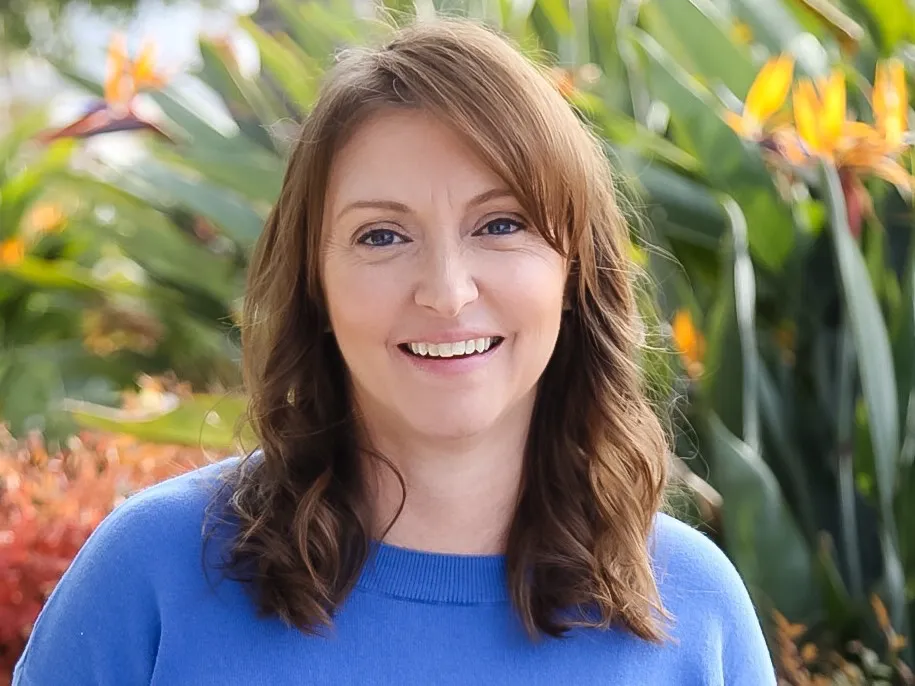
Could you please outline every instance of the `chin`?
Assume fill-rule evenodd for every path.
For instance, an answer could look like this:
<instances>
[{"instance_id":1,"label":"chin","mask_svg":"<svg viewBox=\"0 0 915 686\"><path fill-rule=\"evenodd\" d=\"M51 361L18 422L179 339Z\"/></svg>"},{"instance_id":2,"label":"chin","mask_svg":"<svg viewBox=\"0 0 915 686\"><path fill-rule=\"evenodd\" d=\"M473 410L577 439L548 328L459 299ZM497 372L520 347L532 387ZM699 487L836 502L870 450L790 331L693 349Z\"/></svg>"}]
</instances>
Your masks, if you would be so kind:
<instances>
[{"instance_id":1,"label":"chin","mask_svg":"<svg viewBox=\"0 0 915 686\"><path fill-rule=\"evenodd\" d=\"M500 413L495 408L487 407L476 407L465 409L458 407L451 407L434 413L428 405L424 408L413 408L412 412L405 413L405 422L416 433L429 439L452 440L467 438L483 433L494 425Z\"/></svg>"}]
</instances>

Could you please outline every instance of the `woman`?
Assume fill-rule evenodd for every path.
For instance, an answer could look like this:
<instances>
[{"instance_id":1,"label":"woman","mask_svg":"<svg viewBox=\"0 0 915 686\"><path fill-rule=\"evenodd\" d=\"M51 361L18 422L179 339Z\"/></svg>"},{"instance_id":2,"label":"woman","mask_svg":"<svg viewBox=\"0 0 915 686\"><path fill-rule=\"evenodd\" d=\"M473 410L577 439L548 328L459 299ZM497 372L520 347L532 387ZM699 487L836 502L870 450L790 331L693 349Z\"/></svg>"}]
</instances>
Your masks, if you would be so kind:
<instances>
[{"instance_id":1,"label":"woman","mask_svg":"<svg viewBox=\"0 0 915 686\"><path fill-rule=\"evenodd\" d=\"M667 451L661 425L644 398L636 358L638 340L625 226L601 149L547 79L503 39L469 22L437 21L402 29L381 49L347 53L331 72L291 158L281 193L251 262L243 336L245 380L260 448L246 459L211 465L136 494L109 516L85 545L45 606L15 676L19 686L266 684L774 684L774 676L754 609L734 568L708 539L660 512Z\"/></svg>"}]
</instances>

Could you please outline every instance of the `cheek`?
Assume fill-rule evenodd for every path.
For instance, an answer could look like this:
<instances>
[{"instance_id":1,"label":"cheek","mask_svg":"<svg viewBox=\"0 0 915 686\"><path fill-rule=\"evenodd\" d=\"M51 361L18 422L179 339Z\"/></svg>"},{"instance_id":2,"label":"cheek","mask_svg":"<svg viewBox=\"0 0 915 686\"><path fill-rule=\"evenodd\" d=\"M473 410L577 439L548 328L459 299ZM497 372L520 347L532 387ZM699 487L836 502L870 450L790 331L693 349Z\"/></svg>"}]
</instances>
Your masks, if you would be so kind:
<instances>
[{"instance_id":1,"label":"cheek","mask_svg":"<svg viewBox=\"0 0 915 686\"><path fill-rule=\"evenodd\" d=\"M399 294L401 288L393 274L383 274L376 268L362 264L356 265L344 259L329 258L326 263L324 282L331 325L341 350L346 358L363 346L385 344L396 319L402 298ZM347 359L352 364L359 360Z\"/></svg>"},{"instance_id":2,"label":"cheek","mask_svg":"<svg viewBox=\"0 0 915 686\"><path fill-rule=\"evenodd\" d=\"M516 323L519 333L538 336L555 337L559 326L565 283L565 268L561 257L551 252L546 254L534 253L520 253L516 255L504 256L497 268L492 269L491 293L496 305Z\"/></svg>"}]
</instances>

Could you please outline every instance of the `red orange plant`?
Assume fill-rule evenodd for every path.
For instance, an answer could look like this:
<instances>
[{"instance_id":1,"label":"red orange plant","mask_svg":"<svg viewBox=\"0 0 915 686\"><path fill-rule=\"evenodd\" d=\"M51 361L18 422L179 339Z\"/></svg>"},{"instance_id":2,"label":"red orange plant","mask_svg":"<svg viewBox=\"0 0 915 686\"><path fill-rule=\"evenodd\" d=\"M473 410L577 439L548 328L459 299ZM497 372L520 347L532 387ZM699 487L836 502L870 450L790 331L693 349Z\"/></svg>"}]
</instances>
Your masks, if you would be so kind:
<instances>
[{"instance_id":1,"label":"red orange plant","mask_svg":"<svg viewBox=\"0 0 915 686\"><path fill-rule=\"evenodd\" d=\"M93 530L110 511L127 497L138 490L218 457L193 448L142 443L125 436L85 433L73 439L65 446L50 451L40 436L34 435L24 440L14 440L4 427L0 427L0 683L8 683L12 668L19 656L43 604L72 559Z\"/></svg>"}]
</instances>

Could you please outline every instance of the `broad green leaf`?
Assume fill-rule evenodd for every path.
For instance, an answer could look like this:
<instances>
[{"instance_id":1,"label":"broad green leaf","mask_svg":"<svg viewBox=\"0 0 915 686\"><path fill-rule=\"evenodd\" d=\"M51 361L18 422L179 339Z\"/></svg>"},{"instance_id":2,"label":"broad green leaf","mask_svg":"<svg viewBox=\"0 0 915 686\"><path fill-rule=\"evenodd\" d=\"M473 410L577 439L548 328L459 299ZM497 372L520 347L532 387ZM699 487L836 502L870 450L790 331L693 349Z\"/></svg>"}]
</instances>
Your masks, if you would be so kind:
<instances>
[{"instance_id":1,"label":"broad green leaf","mask_svg":"<svg viewBox=\"0 0 915 686\"><path fill-rule=\"evenodd\" d=\"M198 44L203 61L203 68L200 74L201 79L220 95L239 128L249 139L266 149L272 151L276 149L265 127L274 123L286 114L284 109L258 82L248 79L241 75L237 66L228 58L210 41L203 39Z\"/></svg>"},{"instance_id":2,"label":"broad green leaf","mask_svg":"<svg viewBox=\"0 0 915 686\"><path fill-rule=\"evenodd\" d=\"M757 72L746 50L733 42L728 34L727 20L709 0L650 0L641 4L640 12L643 24L651 35L672 55L683 68L710 85L721 82L740 99L744 99Z\"/></svg>"},{"instance_id":3,"label":"broad green leaf","mask_svg":"<svg viewBox=\"0 0 915 686\"><path fill-rule=\"evenodd\" d=\"M627 116L610 110L601 104L588 107L590 100L583 102L579 96L572 96L573 103L587 115L597 129L609 143L628 148L642 156L642 165L651 160L661 161L685 173L692 174L699 171L699 164L695 157Z\"/></svg>"},{"instance_id":4,"label":"broad green leaf","mask_svg":"<svg viewBox=\"0 0 915 686\"><path fill-rule=\"evenodd\" d=\"M289 44L285 44L269 34L248 17L240 17L239 21L240 25L254 41L259 50L263 68L270 74L302 111L310 109L317 94L319 80L323 71L318 62L302 51L292 49Z\"/></svg>"},{"instance_id":5,"label":"broad green leaf","mask_svg":"<svg viewBox=\"0 0 915 686\"><path fill-rule=\"evenodd\" d=\"M841 285L843 298L856 349L863 393L873 444L882 512L889 512L895 487L899 444L899 417L897 403L897 388L887 327L869 277L864 259L849 230L844 196L837 171L830 165L823 165L829 206L833 249Z\"/></svg>"},{"instance_id":6,"label":"broad green leaf","mask_svg":"<svg viewBox=\"0 0 915 686\"><path fill-rule=\"evenodd\" d=\"M769 465L774 464L773 460L778 460L789 479L784 486L795 506L795 511L801 531L808 542L813 545L818 524L811 497L812 492L807 464L803 458L792 432L791 417L785 402L765 364L761 360L758 369L760 418L762 428L768 439L768 444L773 448L771 456L767 453Z\"/></svg>"},{"instance_id":7,"label":"broad green leaf","mask_svg":"<svg viewBox=\"0 0 915 686\"><path fill-rule=\"evenodd\" d=\"M95 278L89 270L72 262L61 260L50 261L27 256L20 263L0 265L0 274L11 276L22 282L41 289L74 291L88 293L119 293L129 295L142 296L144 292L143 287L134 284L121 282L105 282Z\"/></svg>"},{"instance_id":8,"label":"broad green leaf","mask_svg":"<svg viewBox=\"0 0 915 686\"><path fill-rule=\"evenodd\" d=\"M536 0L536 5L541 9L556 33L562 36L567 36L573 33L575 29L574 24L570 15L566 0Z\"/></svg>"},{"instance_id":9,"label":"broad green leaf","mask_svg":"<svg viewBox=\"0 0 915 686\"><path fill-rule=\"evenodd\" d=\"M721 493L723 500L722 513L725 543L730 554L760 609L769 610L777 609L795 622L812 616L820 604L814 579L814 566L811 554L784 499L778 483L766 463L745 443L734 436L714 413L709 413L703 424L705 440L700 449L712 459L712 485Z\"/></svg>"},{"instance_id":10,"label":"broad green leaf","mask_svg":"<svg viewBox=\"0 0 915 686\"><path fill-rule=\"evenodd\" d=\"M892 344L898 389L897 398L899 409L900 426L905 427L911 421L915 422L915 343L915 279L915 241L913 241L903 277L904 283L898 317L893 328ZM904 447L902 456L904 465L908 466L915 458L915 425L910 430L902 432L903 440L909 442Z\"/></svg>"},{"instance_id":11,"label":"broad green leaf","mask_svg":"<svg viewBox=\"0 0 915 686\"><path fill-rule=\"evenodd\" d=\"M263 227L264 218L234 194L226 189L203 180L192 180L154 160L145 160L126 167L114 184L128 192L157 205L174 203L211 220L233 240L246 249L252 247Z\"/></svg>"},{"instance_id":12,"label":"broad green leaf","mask_svg":"<svg viewBox=\"0 0 915 686\"><path fill-rule=\"evenodd\" d=\"M881 523L881 539L886 587L892 617L897 624L905 621L905 581L899 554L894 507L899 455L899 419L897 403L897 388L888 332L861 253L849 229L844 195L837 171L832 165L823 164L823 174L829 207L833 249L847 315L855 346L870 439L873 450Z\"/></svg>"},{"instance_id":13,"label":"broad green leaf","mask_svg":"<svg viewBox=\"0 0 915 686\"><path fill-rule=\"evenodd\" d=\"M169 443L225 449L235 448L235 430L239 419L246 409L246 397L236 395L226 395L198 394L189 399L179 401L174 397L175 407L161 413L140 414L80 401L68 400L63 406L82 427L124 433L149 442ZM243 434L243 438L248 438L248 434Z\"/></svg>"},{"instance_id":14,"label":"broad green leaf","mask_svg":"<svg viewBox=\"0 0 915 686\"><path fill-rule=\"evenodd\" d=\"M716 251L727 226L726 216L717 200L709 188L683 175L675 173L660 165L649 163L638 155L631 154L618 148L615 157L621 167L624 182L634 188L644 204L640 211L641 215L668 238L687 242L707 250Z\"/></svg>"},{"instance_id":15,"label":"broad green leaf","mask_svg":"<svg viewBox=\"0 0 915 686\"><path fill-rule=\"evenodd\" d=\"M203 147L212 147L240 152L257 151L263 154L259 146L240 136L226 136L208 123L209 113L196 110L192 104L187 102L185 98L173 89L165 88L164 90L152 92L150 96L168 118L184 133L185 143Z\"/></svg>"},{"instance_id":16,"label":"broad green leaf","mask_svg":"<svg viewBox=\"0 0 915 686\"><path fill-rule=\"evenodd\" d=\"M47 116L42 110L25 112L10 123L10 128L0 139L0 196L2 196L2 188L6 181L7 175L11 170L7 167L15 158L21 146L43 129L47 123Z\"/></svg>"},{"instance_id":17,"label":"broad green leaf","mask_svg":"<svg viewBox=\"0 0 915 686\"><path fill-rule=\"evenodd\" d=\"M294 0L273 0L272 5L280 12L283 22L304 52L320 62L326 64L331 61L336 50L344 46L364 43L371 33L366 23L356 17L351 4L317 2L313 0L302 2Z\"/></svg>"},{"instance_id":18,"label":"broad green leaf","mask_svg":"<svg viewBox=\"0 0 915 686\"><path fill-rule=\"evenodd\" d=\"M870 21L876 28L882 53L889 56L902 40L912 40L915 35L915 13L907 0L856 0L857 4L866 12Z\"/></svg>"},{"instance_id":19,"label":"broad green leaf","mask_svg":"<svg viewBox=\"0 0 915 686\"><path fill-rule=\"evenodd\" d=\"M706 91L674 62L668 53L650 36L636 29L631 34L648 59L649 84L654 95L667 103L671 110L671 120L675 142L697 157L703 172L712 185L733 197L740 206L749 227L749 245L754 256L767 268L777 271L791 251L795 238L793 222L789 210L779 199L770 176L758 151L745 145L719 115L720 107L716 106Z\"/></svg>"},{"instance_id":20,"label":"broad green leaf","mask_svg":"<svg viewBox=\"0 0 915 686\"><path fill-rule=\"evenodd\" d=\"M17 234L22 217L31 203L47 190L48 184L55 174L66 170L77 145L74 140L60 140L50 144L41 156L7 178L0 190L0 240Z\"/></svg>"}]
</instances>

